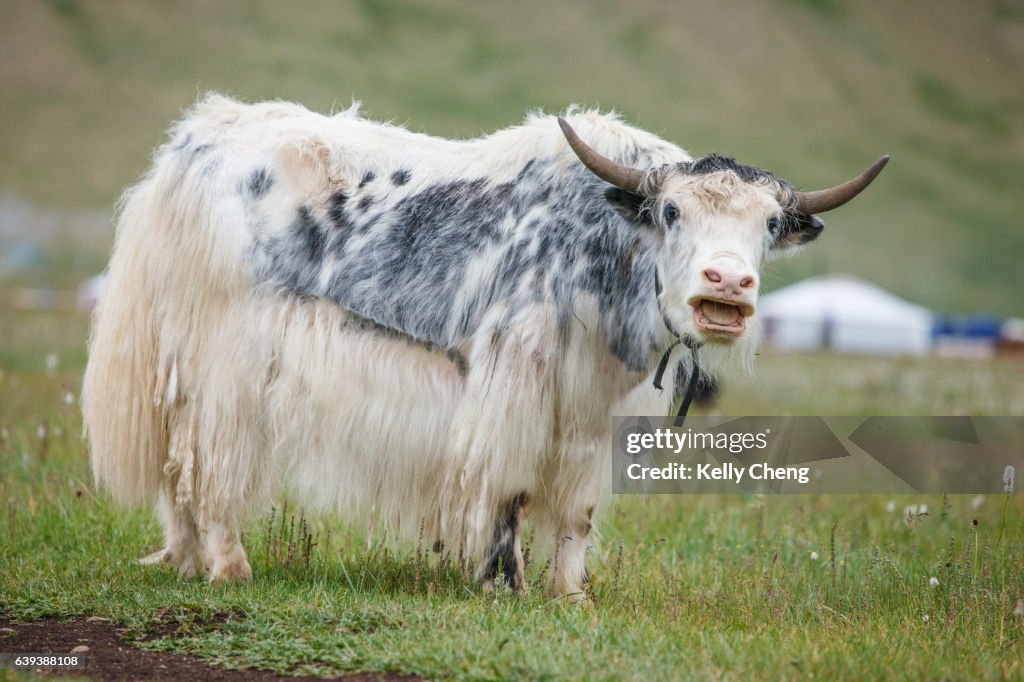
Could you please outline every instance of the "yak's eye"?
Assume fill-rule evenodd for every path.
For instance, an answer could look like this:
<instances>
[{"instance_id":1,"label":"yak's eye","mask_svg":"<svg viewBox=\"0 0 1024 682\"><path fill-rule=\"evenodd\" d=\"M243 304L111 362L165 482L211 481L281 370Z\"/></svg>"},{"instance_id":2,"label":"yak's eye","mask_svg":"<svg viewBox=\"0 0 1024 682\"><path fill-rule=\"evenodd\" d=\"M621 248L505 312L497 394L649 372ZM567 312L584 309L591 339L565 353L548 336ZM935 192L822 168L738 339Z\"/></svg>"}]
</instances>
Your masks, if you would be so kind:
<instances>
[{"instance_id":1,"label":"yak's eye","mask_svg":"<svg viewBox=\"0 0 1024 682\"><path fill-rule=\"evenodd\" d=\"M778 233L780 224L779 218L776 216L771 216L767 221L766 226L770 234L774 235Z\"/></svg>"},{"instance_id":2,"label":"yak's eye","mask_svg":"<svg viewBox=\"0 0 1024 682\"><path fill-rule=\"evenodd\" d=\"M666 226L670 225L676 221L678 217L678 210L675 204L671 202L667 202L664 207L663 212L663 218Z\"/></svg>"}]
</instances>

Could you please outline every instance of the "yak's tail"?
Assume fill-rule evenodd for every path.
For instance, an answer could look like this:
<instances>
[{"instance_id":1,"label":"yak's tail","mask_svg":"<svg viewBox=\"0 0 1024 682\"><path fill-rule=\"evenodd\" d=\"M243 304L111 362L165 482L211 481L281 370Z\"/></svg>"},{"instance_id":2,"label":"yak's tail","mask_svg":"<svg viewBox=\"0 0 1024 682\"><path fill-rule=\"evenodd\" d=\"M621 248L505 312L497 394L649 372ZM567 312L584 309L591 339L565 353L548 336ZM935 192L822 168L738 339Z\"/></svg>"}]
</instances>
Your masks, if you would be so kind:
<instances>
[{"instance_id":1,"label":"yak's tail","mask_svg":"<svg viewBox=\"0 0 1024 682\"><path fill-rule=\"evenodd\" d=\"M150 178L128 191L122 200L113 254L109 264L106 287L93 315L89 344L89 358L84 377L82 403L85 431L90 442L92 468L96 483L106 488L117 501L136 504L152 496L159 488L162 468L167 458L166 423L160 393L160 362L157 326L159 282L154 280L158 272L152 269L153 252L146 238L161 228L151 223L160 219L158 190Z\"/></svg>"},{"instance_id":2,"label":"yak's tail","mask_svg":"<svg viewBox=\"0 0 1024 682\"><path fill-rule=\"evenodd\" d=\"M195 415L196 378L209 375L209 368L196 368L206 347L218 341L217 333L229 305L252 288L238 261L238 230L245 228L242 208L232 203L228 175L220 171L225 161L215 145L219 131L236 119L242 105L213 95L198 103L192 114L171 130L171 140L158 152L148 176L125 193L120 205L113 252L108 269L106 288L93 315L82 401L85 431L90 442L94 479L122 503L142 503L159 491L164 475L191 468L176 455L177 450L192 451L194 428L186 428Z\"/></svg>"}]
</instances>

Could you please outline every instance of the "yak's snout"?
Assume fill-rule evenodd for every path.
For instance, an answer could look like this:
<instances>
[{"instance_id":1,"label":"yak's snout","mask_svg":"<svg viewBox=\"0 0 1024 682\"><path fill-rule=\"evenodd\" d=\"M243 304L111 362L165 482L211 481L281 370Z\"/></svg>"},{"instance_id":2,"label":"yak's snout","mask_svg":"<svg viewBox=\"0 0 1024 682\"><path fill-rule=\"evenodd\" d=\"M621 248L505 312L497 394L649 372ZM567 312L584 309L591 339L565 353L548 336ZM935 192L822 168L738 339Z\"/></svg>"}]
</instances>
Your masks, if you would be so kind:
<instances>
[{"instance_id":1,"label":"yak's snout","mask_svg":"<svg viewBox=\"0 0 1024 682\"><path fill-rule=\"evenodd\" d=\"M694 292L687 299L687 303L692 309L694 329L707 340L730 342L742 336L747 329L746 320L755 314L759 278L756 271L733 259L716 261L700 269Z\"/></svg>"}]
</instances>

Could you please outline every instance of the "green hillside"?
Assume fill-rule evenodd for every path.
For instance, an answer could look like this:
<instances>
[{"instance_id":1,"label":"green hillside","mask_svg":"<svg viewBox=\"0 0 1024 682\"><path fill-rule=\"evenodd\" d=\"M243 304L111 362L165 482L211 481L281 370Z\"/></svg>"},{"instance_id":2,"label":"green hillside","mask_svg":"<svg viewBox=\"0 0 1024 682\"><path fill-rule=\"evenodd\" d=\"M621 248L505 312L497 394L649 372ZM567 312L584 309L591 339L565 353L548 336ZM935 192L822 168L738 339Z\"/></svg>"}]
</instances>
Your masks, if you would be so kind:
<instances>
[{"instance_id":1,"label":"green hillside","mask_svg":"<svg viewBox=\"0 0 1024 682\"><path fill-rule=\"evenodd\" d=\"M619 110L632 122L664 135L695 153L718 151L770 169L804 187L828 184L856 173L884 152L894 155L888 170L864 198L831 216L823 240L798 258L775 265L765 279L769 288L809 274L838 270L858 274L915 301L943 310L1024 315L1024 190L1024 5L1015 0L931 1L775 0L761 2L671 3L654 0L487 3L453 0L429 2L353 2L189 1L163 3L116 0L0 0L0 192L45 207L89 211L111 207L122 188L140 175L167 125L204 90L221 90L246 99L285 98L325 111L362 99L365 114L441 135L472 136L518 121L531 108L558 110L575 101ZM101 266L110 239L53 240L50 266L85 272Z\"/></svg>"}]
</instances>

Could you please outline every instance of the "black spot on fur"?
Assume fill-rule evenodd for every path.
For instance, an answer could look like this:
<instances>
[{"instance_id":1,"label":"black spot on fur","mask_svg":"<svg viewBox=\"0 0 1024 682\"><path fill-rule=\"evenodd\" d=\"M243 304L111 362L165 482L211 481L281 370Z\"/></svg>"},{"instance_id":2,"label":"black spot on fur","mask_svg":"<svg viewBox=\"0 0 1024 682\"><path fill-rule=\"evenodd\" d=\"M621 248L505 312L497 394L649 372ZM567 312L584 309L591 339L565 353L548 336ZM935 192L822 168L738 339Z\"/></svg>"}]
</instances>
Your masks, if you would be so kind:
<instances>
[{"instance_id":1,"label":"black spot on fur","mask_svg":"<svg viewBox=\"0 0 1024 682\"><path fill-rule=\"evenodd\" d=\"M302 207L299 212L299 216L293 225L293 230L297 243L301 246L302 254L309 263L317 263L323 260L326 243L324 234L307 207Z\"/></svg>"},{"instance_id":2,"label":"black spot on fur","mask_svg":"<svg viewBox=\"0 0 1024 682\"><path fill-rule=\"evenodd\" d=\"M328 243L326 248L327 252L339 256L343 255L348 241L356 232L356 225L347 208L350 197L344 191L337 191L332 195L328 205L327 216L329 223L329 234Z\"/></svg>"},{"instance_id":3,"label":"black spot on fur","mask_svg":"<svg viewBox=\"0 0 1024 682\"><path fill-rule=\"evenodd\" d=\"M367 171L363 176L358 186L360 190L361 189L365 188L369 183L373 181L376 177L375 173L371 171Z\"/></svg>"},{"instance_id":4,"label":"black spot on fur","mask_svg":"<svg viewBox=\"0 0 1024 682\"><path fill-rule=\"evenodd\" d=\"M531 159L526 163L517 176L517 181L520 182L524 180L531 175L534 165L537 161L537 159Z\"/></svg>"},{"instance_id":5,"label":"black spot on fur","mask_svg":"<svg viewBox=\"0 0 1024 682\"><path fill-rule=\"evenodd\" d=\"M446 349L446 356L456 367L461 375L464 376L468 373L468 362L466 358L462 353L455 349Z\"/></svg>"},{"instance_id":6,"label":"black spot on fur","mask_svg":"<svg viewBox=\"0 0 1024 682\"><path fill-rule=\"evenodd\" d=\"M342 223L347 223L346 212L346 205L349 199L348 194L343 191L336 191L331 197L329 201L328 214L328 219L333 223L335 228L340 227Z\"/></svg>"},{"instance_id":7,"label":"black spot on fur","mask_svg":"<svg viewBox=\"0 0 1024 682\"><path fill-rule=\"evenodd\" d=\"M651 219L648 200L642 195L615 187L609 187L605 192L605 199L621 216L632 223L648 225L652 224Z\"/></svg>"},{"instance_id":8,"label":"black spot on fur","mask_svg":"<svg viewBox=\"0 0 1024 682\"><path fill-rule=\"evenodd\" d=\"M361 211L365 211L372 206L375 202L375 198L371 195L367 194L362 197L357 205L357 210Z\"/></svg>"},{"instance_id":9,"label":"black spot on fur","mask_svg":"<svg viewBox=\"0 0 1024 682\"><path fill-rule=\"evenodd\" d=\"M250 177L247 184L249 191L255 199L260 199L264 197L273 185L273 178L266 168L261 168L254 171Z\"/></svg>"},{"instance_id":10,"label":"black spot on fur","mask_svg":"<svg viewBox=\"0 0 1024 682\"><path fill-rule=\"evenodd\" d=\"M725 157L714 154L710 154L687 163L682 164L689 173L700 175L723 171L731 171L743 180L747 182L769 179L775 182L782 182L769 171L755 167L741 164L731 157Z\"/></svg>"},{"instance_id":11,"label":"black spot on fur","mask_svg":"<svg viewBox=\"0 0 1024 682\"><path fill-rule=\"evenodd\" d=\"M481 579L487 581L493 581L500 572L506 585L513 590L520 590L523 567L519 563L515 546L519 531L521 510L528 497L525 492L515 496L503 506L494 529L492 544L485 561Z\"/></svg>"},{"instance_id":12,"label":"black spot on fur","mask_svg":"<svg viewBox=\"0 0 1024 682\"><path fill-rule=\"evenodd\" d=\"M394 172L391 176L392 183L397 186L402 186L408 183L411 178L411 171L407 169L401 169Z\"/></svg>"}]
</instances>

